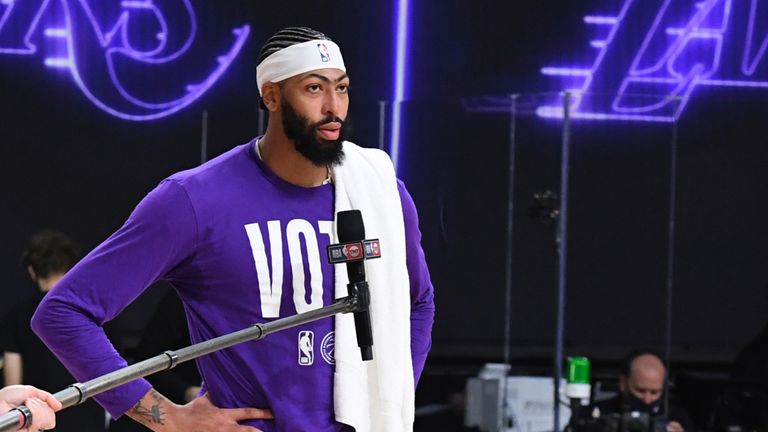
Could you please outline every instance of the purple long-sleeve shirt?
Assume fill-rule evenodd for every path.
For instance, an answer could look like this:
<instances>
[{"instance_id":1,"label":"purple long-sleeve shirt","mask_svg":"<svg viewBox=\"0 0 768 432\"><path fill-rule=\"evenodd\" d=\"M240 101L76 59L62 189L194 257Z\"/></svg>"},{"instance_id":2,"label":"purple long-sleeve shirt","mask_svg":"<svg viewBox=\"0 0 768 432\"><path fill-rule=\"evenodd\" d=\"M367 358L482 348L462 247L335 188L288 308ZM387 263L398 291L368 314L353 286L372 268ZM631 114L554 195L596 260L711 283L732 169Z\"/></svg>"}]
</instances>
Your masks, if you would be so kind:
<instances>
[{"instance_id":1,"label":"purple long-sleeve shirt","mask_svg":"<svg viewBox=\"0 0 768 432\"><path fill-rule=\"evenodd\" d=\"M322 256L333 235L334 193L332 184L311 188L298 187L281 180L257 157L252 142L240 146L199 167L170 176L142 200L123 226L82 260L48 294L31 321L34 330L78 380L85 381L125 366L125 360L116 352L101 328L156 280L167 280L177 289L186 311L193 344L255 324L332 304L334 297L334 268ZM272 409L275 419L243 422L267 431L325 431L346 430L333 419L333 318L328 318L274 334L258 342L247 342L200 358L196 361L212 401L219 407L259 407ZM421 245L416 209L402 182L398 182L406 233L407 266L411 292L411 348L415 381L420 376L430 345L434 313L433 290ZM149 383L141 378L95 397L115 418L128 410L150 389Z\"/></svg>"}]
</instances>

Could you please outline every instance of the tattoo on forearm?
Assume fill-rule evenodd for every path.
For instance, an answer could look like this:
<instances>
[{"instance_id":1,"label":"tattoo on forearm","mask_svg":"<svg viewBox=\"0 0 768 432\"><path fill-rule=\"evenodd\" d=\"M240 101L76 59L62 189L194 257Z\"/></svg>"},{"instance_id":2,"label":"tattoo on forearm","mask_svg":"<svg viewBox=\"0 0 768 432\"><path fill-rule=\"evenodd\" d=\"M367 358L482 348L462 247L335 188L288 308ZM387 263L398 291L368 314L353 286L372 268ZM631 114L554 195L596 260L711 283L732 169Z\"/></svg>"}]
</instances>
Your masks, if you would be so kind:
<instances>
[{"instance_id":1,"label":"tattoo on forearm","mask_svg":"<svg viewBox=\"0 0 768 432\"><path fill-rule=\"evenodd\" d=\"M151 405L149 407L143 406L141 399L132 409L132 413L134 414L134 418L143 424L157 424L164 425L164 419L165 413L161 407L161 402L163 399L162 395L153 390L148 394L151 396L151 400L146 401Z\"/></svg>"}]
</instances>

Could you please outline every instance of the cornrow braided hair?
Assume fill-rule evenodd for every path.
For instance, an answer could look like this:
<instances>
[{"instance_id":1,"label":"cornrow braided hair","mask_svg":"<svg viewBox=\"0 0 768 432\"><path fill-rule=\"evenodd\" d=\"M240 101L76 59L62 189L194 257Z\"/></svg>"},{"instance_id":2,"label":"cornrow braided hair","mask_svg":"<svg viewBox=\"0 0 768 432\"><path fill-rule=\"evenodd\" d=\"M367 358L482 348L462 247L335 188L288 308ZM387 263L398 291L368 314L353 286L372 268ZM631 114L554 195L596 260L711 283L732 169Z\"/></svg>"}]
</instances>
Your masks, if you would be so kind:
<instances>
[{"instance_id":1,"label":"cornrow braided hair","mask_svg":"<svg viewBox=\"0 0 768 432\"><path fill-rule=\"evenodd\" d=\"M276 52L293 45L314 40L332 40L324 34L316 30L306 27L288 27L272 35L262 47L257 65L259 64L270 55Z\"/></svg>"}]
</instances>

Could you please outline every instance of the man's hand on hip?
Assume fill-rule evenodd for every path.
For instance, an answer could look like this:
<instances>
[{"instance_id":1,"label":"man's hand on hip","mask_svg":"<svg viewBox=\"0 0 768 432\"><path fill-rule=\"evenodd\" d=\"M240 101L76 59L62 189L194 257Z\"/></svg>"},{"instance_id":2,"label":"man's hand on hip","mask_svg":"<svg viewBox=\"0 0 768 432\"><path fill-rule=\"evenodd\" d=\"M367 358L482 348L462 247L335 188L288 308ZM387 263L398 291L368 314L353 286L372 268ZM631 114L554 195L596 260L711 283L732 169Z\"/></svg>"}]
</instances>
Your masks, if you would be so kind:
<instances>
[{"instance_id":1,"label":"man's hand on hip","mask_svg":"<svg viewBox=\"0 0 768 432\"><path fill-rule=\"evenodd\" d=\"M206 394L184 405L177 405L168 400L155 390L151 388L134 407L127 413L130 417L156 432L207 432L211 431L232 432L261 432L257 428L239 425L239 421L254 419L273 419L272 411L266 409L250 408L242 408L226 409L215 407Z\"/></svg>"}]
</instances>

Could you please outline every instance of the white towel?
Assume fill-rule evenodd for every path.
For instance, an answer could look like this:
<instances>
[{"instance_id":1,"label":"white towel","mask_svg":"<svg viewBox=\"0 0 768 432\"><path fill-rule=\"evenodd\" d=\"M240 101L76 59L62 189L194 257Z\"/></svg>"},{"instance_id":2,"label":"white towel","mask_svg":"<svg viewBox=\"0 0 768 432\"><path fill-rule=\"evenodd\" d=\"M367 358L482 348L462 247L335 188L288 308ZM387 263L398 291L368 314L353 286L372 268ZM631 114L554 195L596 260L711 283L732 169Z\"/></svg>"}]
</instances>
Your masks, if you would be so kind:
<instances>
[{"instance_id":1,"label":"white towel","mask_svg":"<svg viewBox=\"0 0 768 432\"><path fill-rule=\"evenodd\" d=\"M353 314L336 315L335 321L335 350L334 403L336 420L354 427L357 432L379 431L388 432L412 431L414 418L414 391L413 372L410 348L410 290L406 263L405 234L402 210L394 169L389 157L381 150L361 148L349 142L344 142L345 162L334 169L335 212L352 209L361 210L367 238L380 238L382 258L366 262L366 273L371 295L370 310L373 338L373 361L363 362L357 345ZM335 298L346 297L348 279L345 266L335 266Z\"/></svg>"}]
</instances>

